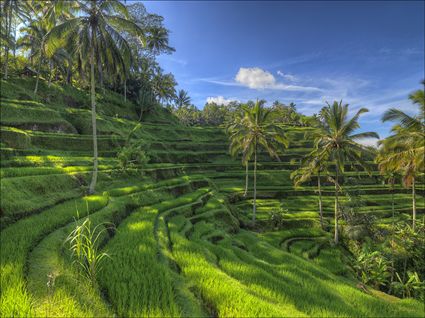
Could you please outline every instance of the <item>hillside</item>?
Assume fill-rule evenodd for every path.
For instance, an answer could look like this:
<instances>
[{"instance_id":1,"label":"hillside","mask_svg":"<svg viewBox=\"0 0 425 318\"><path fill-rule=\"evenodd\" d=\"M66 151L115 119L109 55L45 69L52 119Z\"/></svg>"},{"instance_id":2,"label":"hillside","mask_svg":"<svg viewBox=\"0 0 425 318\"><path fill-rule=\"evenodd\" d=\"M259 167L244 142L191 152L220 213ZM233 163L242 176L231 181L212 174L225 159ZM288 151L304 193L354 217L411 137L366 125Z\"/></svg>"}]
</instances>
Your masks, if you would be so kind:
<instances>
[{"instance_id":1,"label":"hillside","mask_svg":"<svg viewBox=\"0 0 425 318\"><path fill-rule=\"evenodd\" d=\"M224 130L218 127L184 127L163 108L145 115L141 129L135 131L133 138L145 141L149 162L142 167L134 166L122 171L115 155L138 120L135 106L116 93L98 90L99 180L96 195L85 196L91 173L92 144L88 95L83 90L41 82L38 96L32 94L34 82L29 79L1 80L1 316L209 316L213 317L238 316L242 317L265 316L287 317L312 316L423 317L423 304L414 299L400 299L370 288L366 291L359 287L353 271L345 262L349 252L332 245L333 185L324 183L324 210L329 232L321 230L317 210L317 195L314 181L296 189L290 179L290 172L298 167L299 159L311 149L311 142L304 139L305 128L287 126L288 133L293 137L289 149L280 155L281 162L273 161L265 154L260 155L258 178L258 225L253 228L250 223L252 186L244 198L244 169L239 160L229 157L227 137ZM97 285L92 286L80 276L71 259L65 240L76 224L81 224L88 216L94 225L108 226L101 238L101 246L110 256L104 263ZM360 211L379 218L378 226L383 230L391 222L390 195L388 187L380 182L376 170L370 176L364 171L357 172L349 167L346 177L355 176L364 191L365 204ZM396 185L395 206L398 220L408 220L411 209L410 190ZM287 208L282 229L274 230L267 226L270 211ZM418 212L424 214L424 184L418 186Z\"/></svg>"}]
</instances>

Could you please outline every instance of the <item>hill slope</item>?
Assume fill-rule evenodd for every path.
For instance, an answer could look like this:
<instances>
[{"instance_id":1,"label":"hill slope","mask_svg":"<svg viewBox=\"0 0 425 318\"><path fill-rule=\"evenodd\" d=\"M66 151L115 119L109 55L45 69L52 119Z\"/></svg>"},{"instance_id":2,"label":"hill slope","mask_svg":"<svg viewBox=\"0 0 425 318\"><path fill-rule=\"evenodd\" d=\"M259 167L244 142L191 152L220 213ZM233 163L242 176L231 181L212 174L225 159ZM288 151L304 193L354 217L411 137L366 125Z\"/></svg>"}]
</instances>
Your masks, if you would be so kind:
<instances>
[{"instance_id":1,"label":"hill slope","mask_svg":"<svg viewBox=\"0 0 425 318\"><path fill-rule=\"evenodd\" d=\"M344 251L330 246L330 234L319 228L314 184L295 189L288 175L298 164L297 160L309 151L310 143L303 140L304 128L287 127L294 140L279 164L262 155L258 179L260 226L266 220L270 211L283 207L288 209L283 230L257 232L248 230L251 200L242 196L244 185L244 171L239 162L227 156L227 138L221 128L190 128L179 125L164 109L148 115L134 136L145 141L150 160L143 170L136 166L124 172L119 167L115 152L124 144L128 134L137 123L137 113L134 105L123 102L122 97L107 91L99 96L98 121L100 162L97 195L85 196L91 172L91 148L89 99L86 93L69 87L41 84L39 97L31 95L33 80L19 79L1 83L1 293L0 316L233 316L337 316L416 317L423 316L423 305L412 299L401 300L373 290L366 293L359 289L351 271L343 262ZM113 223L101 237L101 245L111 256L104 264L95 287L79 275L64 241L76 224L81 224L89 215L92 225ZM378 215L383 225L388 214L388 192L385 186L377 183L376 173L371 178L362 172L351 172L367 190L367 204L363 212ZM407 190L397 187L396 206L399 219L409 218L410 200ZM332 186L325 183L325 212L332 217ZM419 210L424 212L423 200L419 200Z\"/></svg>"}]
</instances>

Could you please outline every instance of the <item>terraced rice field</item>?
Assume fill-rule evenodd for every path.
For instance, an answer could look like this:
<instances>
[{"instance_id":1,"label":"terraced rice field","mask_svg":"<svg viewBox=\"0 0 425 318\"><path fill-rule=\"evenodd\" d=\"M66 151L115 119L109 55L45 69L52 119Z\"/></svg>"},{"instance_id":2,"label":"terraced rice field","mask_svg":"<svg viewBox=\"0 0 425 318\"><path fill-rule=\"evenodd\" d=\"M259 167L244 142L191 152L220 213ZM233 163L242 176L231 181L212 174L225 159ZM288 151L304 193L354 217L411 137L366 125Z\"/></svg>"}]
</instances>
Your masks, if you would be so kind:
<instances>
[{"instance_id":1,"label":"terraced rice field","mask_svg":"<svg viewBox=\"0 0 425 318\"><path fill-rule=\"evenodd\" d=\"M317 210L317 196L314 182L295 189L289 176L303 154L309 151L309 141L303 141L304 129L287 127L291 134L299 137L282 156L282 162L273 162L264 155L260 156L258 180L259 225L266 224L270 211L287 208L284 230L251 231L247 227L251 212L252 183L247 197L243 197L244 185L244 167L228 156L226 136L222 128L188 128L180 125L165 112L148 115L136 137L146 140L150 161L143 169L136 166L124 172L119 169L115 154L138 119L133 105L122 102L120 97L108 92L99 102L99 181L96 195L85 196L91 172L91 139L87 96L78 91L54 86L35 101L24 85L2 82L1 119L1 289L0 313L1 317L20 316L100 316L188 316L251 317L255 316L300 317L338 316L423 317L423 304L411 299L400 299L372 290L369 295L357 288L353 273L344 263L345 251L331 246L331 233L320 229ZM98 278L98 286L92 286L79 275L64 241L75 225L86 219L108 228L101 237L101 249L110 253ZM389 189L377 181L377 176L355 171L348 173L359 177L366 203L361 212L375 215L384 223L391 215ZM409 190L395 187L395 210L397 219L409 219L411 206ZM333 187L325 182L323 189L326 223L332 228ZM419 185L418 212L424 213L424 185Z\"/></svg>"}]
</instances>

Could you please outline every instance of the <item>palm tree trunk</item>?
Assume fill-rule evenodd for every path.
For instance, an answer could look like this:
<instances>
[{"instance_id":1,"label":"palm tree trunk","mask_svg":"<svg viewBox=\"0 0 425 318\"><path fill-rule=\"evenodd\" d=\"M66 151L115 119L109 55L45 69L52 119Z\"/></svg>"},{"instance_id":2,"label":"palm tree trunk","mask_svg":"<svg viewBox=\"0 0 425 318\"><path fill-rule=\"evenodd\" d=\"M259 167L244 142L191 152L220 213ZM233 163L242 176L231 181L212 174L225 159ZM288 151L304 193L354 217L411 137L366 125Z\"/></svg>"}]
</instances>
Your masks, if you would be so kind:
<instances>
[{"instance_id":1,"label":"palm tree trunk","mask_svg":"<svg viewBox=\"0 0 425 318\"><path fill-rule=\"evenodd\" d=\"M323 221L323 214L322 201L321 184L320 175L320 171L318 171L318 188L319 202L319 206L320 222L322 230L324 228Z\"/></svg>"},{"instance_id":2,"label":"palm tree trunk","mask_svg":"<svg viewBox=\"0 0 425 318\"><path fill-rule=\"evenodd\" d=\"M394 189L392 185L391 187L391 199L392 215L392 221L394 225L395 210L394 197Z\"/></svg>"},{"instance_id":3,"label":"palm tree trunk","mask_svg":"<svg viewBox=\"0 0 425 318\"><path fill-rule=\"evenodd\" d=\"M248 176L249 166L248 161L246 162L245 181L245 186L244 197L246 197L247 196L248 188L249 174Z\"/></svg>"},{"instance_id":4,"label":"palm tree trunk","mask_svg":"<svg viewBox=\"0 0 425 318\"><path fill-rule=\"evenodd\" d=\"M338 166L336 166L335 188L335 229L334 238L335 244L338 244L339 240L338 229L338 213L339 209L338 194L339 189L338 178Z\"/></svg>"},{"instance_id":5,"label":"palm tree trunk","mask_svg":"<svg viewBox=\"0 0 425 318\"><path fill-rule=\"evenodd\" d=\"M71 67L72 66L68 65L67 72L66 83L68 84L72 84L72 74Z\"/></svg>"},{"instance_id":6,"label":"palm tree trunk","mask_svg":"<svg viewBox=\"0 0 425 318\"><path fill-rule=\"evenodd\" d=\"M256 218L256 194L257 196L256 181L257 163L257 147L256 142L255 140L254 159L254 183L253 202L253 212L252 221L255 222Z\"/></svg>"},{"instance_id":7,"label":"palm tree trunk","mask_svg":"<svg viewBox=\"0 0 425 318\"><path fill-rule=\"evenodd\" d=\"M413 214L412 219L413 217L412 223L412 227L413 231L415 231L416 221L416 199L415 182L415 177L413 177L412 180L412 206Z\"/></svg>"},{"instance_id":8,"label":"palm tree trunk","mask_svg":"<svg viewBox=\"0 0 425 318\"><path fill-rule=\"evenodd\" d=\"M127 99L127 87L126 82L126 78L125 76L124 83L124 100L126 103Z\"/></svg>"},{"instance_id":9,"label":"palm tree trunk","mask_svg":"<svg viewBox=\"0 0 425 318\"><path fill-rule=\"evenodd\" d=\"M14 25L14 34L13 51L13 56L15 69L15 71L17 67L16 50L17 46L16 43L17 27L17 23L15 18Z\"/></svg>"},{"instance_id":10,"label":"palm tree trunk","mask_svg":"<svg viewBox=\"0 0 425 318\"><path fill-rule=\"evenodd\" d=\"M40 53L41 54L40 57L38 65L38 67L36 81L34 92L34 94L37 94L39 82L40 73L41 69L42 59L42 54Z\"/></svg>"},{"instance_id":11,"label":"palm tree trunk","mask_svg":"<svg viewBox=\"0 0 425 318\"><path fill-rule=\"evenodd\" d=\"M394 219L395 215L394 198L394 188L393 179L391 179L390 188L391 192L392 210L392 229L391 233L392 239L394 238L395 226ZM389 286L390 286L388 293L391 294L393 286L394 276L395 272L394 263L394 251L395 250L391 249L391 273L390 282Z\"/></svg>"},{"instance_id":12,"label":"palm tree trunk","mask_svg":"<svg viewBox=\"0 0 425 318\"><path fill-rule=\"evenodd\" d=\"M98 69L99 77L99 83L101 88L103 89L103 75L101 61L99 57L97 65Z\"/></svg>"},{"instance_id":13,"label":"palm tree trunk","mask_svg":"<svg viewBox=\"0 0 425 318\"><path fill-rule=\"evenodd\" d=\"M10 7L7 14L6 15L6 34L9 38L10 34L11 26L12 14L12 10L11 5ZM7 80L8 78L8 67L9 51L9 47L8 43L6 43L5 48L5 62L4 79Z\"/></svg>"},{"instance_id":14,"label":"palm tree trunk","mask_svg":"<svg viewBox=\"0 0 425 318\"><path fill-rule=\"evenodd\" d=\"M91 59L91 100L92 116L93 142L93 172L91 182L89 188L89 194L93 194L95 191L95 187L97 182L98 168L98 150L97 139L96 116L96 112L95 89L95 73L94 69L95 65L94 51L94 47L93 43L94 39L94 31L92 28L92 36Z\"/></svg>"},{"instance_id":15,"label":"palm tree trunk","mask_svg":"<svg viewBox=\"0 0 425 318\"><path fill-rule=\"evenodd\" d=\"M50 61L49 66L49 77L48 86L50 89L52 80L53 72L53 65L52 61Z\"/></svg>"}]
</instances>

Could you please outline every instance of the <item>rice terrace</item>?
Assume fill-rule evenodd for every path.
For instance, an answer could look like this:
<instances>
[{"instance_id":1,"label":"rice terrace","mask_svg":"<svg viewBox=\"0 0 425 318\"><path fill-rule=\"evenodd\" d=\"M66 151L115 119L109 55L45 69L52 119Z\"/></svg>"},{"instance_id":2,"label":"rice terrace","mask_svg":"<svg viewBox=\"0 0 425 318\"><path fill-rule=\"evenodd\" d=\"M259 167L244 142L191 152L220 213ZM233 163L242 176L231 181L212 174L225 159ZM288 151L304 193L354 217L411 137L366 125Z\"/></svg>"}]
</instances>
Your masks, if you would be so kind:
<instances>
[{"instance_id":1,"label":"rice terrace","mask_svg":"<svg viewBox=\"0 0 425 318\"><path fill-rule=\"evenodd\" d=\"M1 200L0 213L0 317L425 317L425 198L424 1L223 1L1 0L0 91Z\"/></svg>"}]
</instances>

